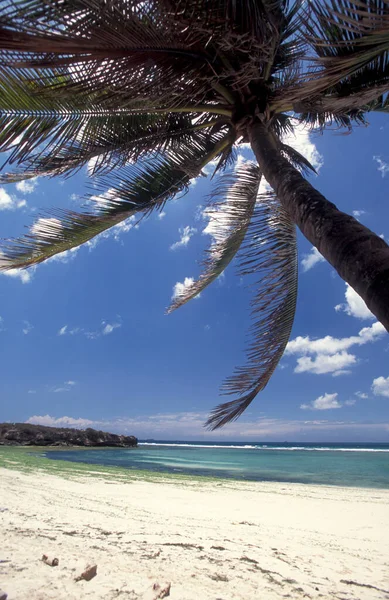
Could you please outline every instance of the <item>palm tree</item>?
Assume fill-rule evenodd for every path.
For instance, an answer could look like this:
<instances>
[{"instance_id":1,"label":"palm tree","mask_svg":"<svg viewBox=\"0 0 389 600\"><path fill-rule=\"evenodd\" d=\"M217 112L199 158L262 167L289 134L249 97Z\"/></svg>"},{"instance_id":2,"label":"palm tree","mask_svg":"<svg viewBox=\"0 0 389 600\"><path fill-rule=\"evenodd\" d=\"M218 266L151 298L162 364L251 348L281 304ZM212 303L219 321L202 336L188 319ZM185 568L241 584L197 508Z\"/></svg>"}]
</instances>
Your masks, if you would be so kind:
<instances>
[{"instance_id":1,"label":"palm tree","mask_svg":"<svg viewBox=\"0 0 389 600\"><path fill-rule=\"evenodd\" d=\"M248 363L225 382L223 391L238 397L215 408L206 425L214 429L238 417L267 384L285 349L294 319L297 291L297 257L295 225L355 290L389 331L389 247L382 239L323 197L301 174L312 167L305 158L282 140L298 121L323 130L330 122L346 128L365 123L366 112L389 110L389 1L383 0L137 0L4 0L0 9L0 150L8 152L7 163L16 167L0 178L3 183L39 176L70 175L88 164L95 185L87 198L98 202L83 212L56 210L39 218L26 236L4 242L0 268L26 268L80 244L138 212L141 219L186 189L208 163L215 164L216 185L208 205L219 226L216 240L205 257L203 275L174 301L169 311L187 302L221 274L241 247L241 273L256 273L259 291L253 299L253 340L248 351ZM258 162L235 166L236 145L249 142ZM263 192L262 175L273 189Z\"/></svg>"}]
</instances>

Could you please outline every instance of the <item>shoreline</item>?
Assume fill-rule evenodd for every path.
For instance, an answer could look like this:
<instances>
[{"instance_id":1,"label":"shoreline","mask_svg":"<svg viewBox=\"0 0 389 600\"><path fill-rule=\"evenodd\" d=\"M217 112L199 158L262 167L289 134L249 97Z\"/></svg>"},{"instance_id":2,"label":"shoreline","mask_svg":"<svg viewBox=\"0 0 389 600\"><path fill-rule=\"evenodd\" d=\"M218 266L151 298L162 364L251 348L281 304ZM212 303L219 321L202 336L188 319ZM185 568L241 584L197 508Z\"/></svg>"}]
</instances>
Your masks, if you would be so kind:
<instances>
[{"instance_id":1,"label":"shoreline","mask_svg":"<svg viewBox=\"0 0 389 600\"><path fill-rule=\"evenodd\" d=\"M171 600L258 600L262 598L271 600L313 598L384 600L389 596L388 574L389 538L389 490L316 485L237 481L152 474L148 477L137 471L41 459L19 449L19 458L12 452L0 453L0 473L2 489L0 508L1 557L0 568L1 587L8 595L8 600L114 600L141 600L154 583L171 582ZM89 563L97 564L97 576L90 581L74 581ZM60 559L58 567L51 567L40 561L43 554Z\"/></svg>"},{"instance_id":2,"label":"shoreline","mask_svg":"<svg viewBox=\"0 0 389 600\"><path fill-rule=\"evenodd\" d=\"M306 483L290 481L285 481L238 479L208 475L166 472L162 471L123 467L116 465L106 465L77 462L65 460L55 460L48 458L43 455L47 450L46 446L39 447L23 446L0 446L0 468L13 469L22 472L38 471L42 473L55 474L64 477L76 478L85 476L90 477L97 475L103 478L118 477L123 481L140 481L172 483L185 485L198 483L203 485L214 484L235 488L241 484L246 485L279 486L294 486L303 488L325 488L337 490L361 490L365 491L389 493L389 488L384 487L354 486L345 486L334 484L312 483ZM91 448L80 447L66 448L66 450L87 451ZM49 448L50 452L61 452L62 448ZM99 450L109 450L113 448L99 448Z\"/></svg>"}]
</instances>

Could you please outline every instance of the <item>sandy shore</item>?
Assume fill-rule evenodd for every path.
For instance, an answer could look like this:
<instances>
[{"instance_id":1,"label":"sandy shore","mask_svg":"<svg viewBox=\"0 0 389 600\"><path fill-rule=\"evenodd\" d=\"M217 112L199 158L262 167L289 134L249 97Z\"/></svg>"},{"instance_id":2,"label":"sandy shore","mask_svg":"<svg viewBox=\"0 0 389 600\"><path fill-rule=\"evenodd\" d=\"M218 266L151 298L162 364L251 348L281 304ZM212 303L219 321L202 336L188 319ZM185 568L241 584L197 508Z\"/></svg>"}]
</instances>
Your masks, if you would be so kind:
<instances>
[{"instance_id":1,"label":"sandy shore","mask_svg":"<svg viewBox=\"0 0 389 600\"><path fill-rule=\"evenodd\" d=\"M3 468L0 472L0 587L8 593L8 600L141 599L154 582L171 582L171 600L250 600L292 598L333 598L344 600L389 598L389 491L262 483L156 483L108 479L96 476L68 479L42 472L28 474ZM83 571L87 563L97 563L97 576L90 581L74 582L74 577ZM40 561L43 553L60 558L58 567L50 567Z\"/></svg>"}]
</instances>

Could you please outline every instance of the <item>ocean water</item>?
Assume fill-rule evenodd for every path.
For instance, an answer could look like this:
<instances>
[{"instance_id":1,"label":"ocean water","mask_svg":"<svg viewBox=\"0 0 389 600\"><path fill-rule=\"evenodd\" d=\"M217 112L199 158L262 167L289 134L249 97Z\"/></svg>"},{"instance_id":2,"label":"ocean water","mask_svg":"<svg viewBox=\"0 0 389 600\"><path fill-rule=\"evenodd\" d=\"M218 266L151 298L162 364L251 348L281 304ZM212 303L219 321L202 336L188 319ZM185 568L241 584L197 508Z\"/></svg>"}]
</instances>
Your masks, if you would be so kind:
<instances>
[{"instance_id":1,"label":"ocean water","mask_svg":"<svg viewBox=\"0 0 389 600\"><path fill-rule=\"evenodd\" d=\"M224 443L146 441L139 443L138 448L131 449L109 448L76 450L76 449L48 451L44 453L47 458L88 464L116 466L131 470L147 470L152 472L207 476L226 479L255 481L293 482L311 484L380 488L389 489L389 444L347 444L263 443Z\"/></svg>"}]
</instances>

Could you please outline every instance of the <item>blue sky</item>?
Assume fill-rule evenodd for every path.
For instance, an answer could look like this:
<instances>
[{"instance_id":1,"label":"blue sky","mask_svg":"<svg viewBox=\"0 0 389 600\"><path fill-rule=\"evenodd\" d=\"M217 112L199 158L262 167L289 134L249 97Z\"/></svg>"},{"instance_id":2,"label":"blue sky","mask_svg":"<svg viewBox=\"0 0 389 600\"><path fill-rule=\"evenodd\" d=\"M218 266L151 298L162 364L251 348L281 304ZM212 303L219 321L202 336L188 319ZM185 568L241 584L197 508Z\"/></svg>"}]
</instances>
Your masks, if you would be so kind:
<instances>
[{"instance_id":1,"label":"blue sky","mask_svg":"<svg viewBox=\"0 0 389 600\"><path fill-rule=\"evenodd\" d=\"M98 238L95 242L43 264L34 270L0 274L1 404L0 421L25 421L60 426L93 427L132 434L142 438L169 439L331 441L389 441L389 338L363 304L303 237L299 235L300 269L297 314L289 346L270 383L240 420L217 432L207 432L201 427L210 409L221 400L217 392L224 378L243 362L248 325L250 293L232 263L223 276L197 298L168 317L164 313L175 290L200 274L199 262L203 251L212 241L212 225L203 215L210 182L206 177L198 179L186 196L167 205L162 215L155 214L138 225L130 220ZM342 210L353 214L374 231L389 239L389 148L387 142L389 122L385 116L372 115L369 128L358 128L349 136L333 130L317 136L301 129L292 143L319 167L319 174L312 183ZM80 208L80 197L86 192L84 172L69 179L38 180L0 188L1 238L22 234L24 225L31 225L39 210L55 206ZM242 157L251 158L250 149L242 148Z\"/></svg>"}]
</instances>

